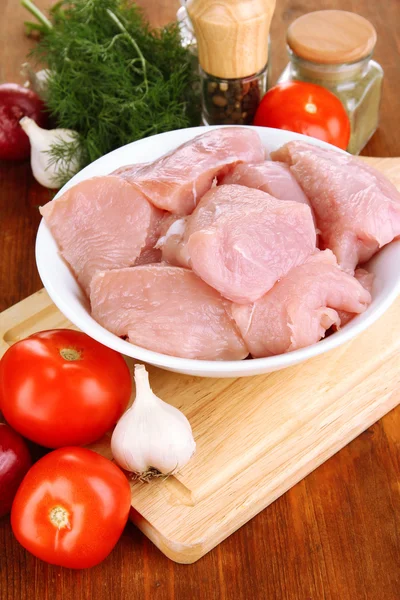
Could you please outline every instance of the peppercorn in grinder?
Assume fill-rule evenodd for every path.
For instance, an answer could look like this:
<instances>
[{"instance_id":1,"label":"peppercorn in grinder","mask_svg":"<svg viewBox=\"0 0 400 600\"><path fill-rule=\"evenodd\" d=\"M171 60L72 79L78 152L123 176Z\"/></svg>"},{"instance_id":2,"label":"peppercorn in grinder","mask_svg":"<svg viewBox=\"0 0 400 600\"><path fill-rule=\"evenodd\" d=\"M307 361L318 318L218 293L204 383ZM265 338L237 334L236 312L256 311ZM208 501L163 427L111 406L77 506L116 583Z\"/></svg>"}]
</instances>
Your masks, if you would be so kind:
<instances>
[{"instance_id":1,"label":"peppercorn in grinder","mask_svg":"<svg viewBox=\"0 0 400 600\"><path fill-rule=\"evenodd\" d=\"M260 101L267 89L269 42L269 29L275 6L275 0L188 0L186 6L197 40L199 65L202 87L202 117L205 125L226 124L251 124Z\"/></svg>"}]
</instances>

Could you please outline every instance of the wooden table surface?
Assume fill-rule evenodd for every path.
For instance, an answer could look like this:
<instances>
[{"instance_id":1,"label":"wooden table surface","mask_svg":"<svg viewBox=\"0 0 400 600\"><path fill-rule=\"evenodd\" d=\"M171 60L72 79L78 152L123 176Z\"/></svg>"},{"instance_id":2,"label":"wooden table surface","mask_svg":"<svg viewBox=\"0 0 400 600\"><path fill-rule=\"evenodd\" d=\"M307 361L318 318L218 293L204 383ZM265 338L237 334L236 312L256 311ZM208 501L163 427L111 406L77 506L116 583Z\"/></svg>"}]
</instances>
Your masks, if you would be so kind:
<instances>
[{"instance_id":1,"label":"wooden table surface","mask_svg":"<svg viewBox=\"0 0 400 600\"><path fill-rule=\"evenodd\" d=\"M78 572L48 565L28 554L13 538L8 518L0 519L0 600L82 600L173 600L398 600L400 596L400 406L372 427L197 563L189 566L175 564L163 556L133 525L129 525L112 554L100 565L90 570ZM400 90L400 39L398 33L400 18L400 0L373 2L369 0L279 0L272 26L272 53L274 82L286 63L284 37L287 26L297 17L306 12L324 8L340 8L360 13L372 21L378 32L376 58L386 70L380 128L362 154L376 156L400 156L399 102ZM50 193L34 181L28 163L0 163L0 312L42 287L35 265L34 244L39 218L37 207L50 199ZM20 66L32 43L24 37L23 22L27 17L17 0L1 0L0 35L0 82L21 81ZM178 0L140 0L152 23L159 26L173 19L179 4ZM44 9L51 4L50 0L36 0L39 6Z\"/></svg>"}]
</instances>

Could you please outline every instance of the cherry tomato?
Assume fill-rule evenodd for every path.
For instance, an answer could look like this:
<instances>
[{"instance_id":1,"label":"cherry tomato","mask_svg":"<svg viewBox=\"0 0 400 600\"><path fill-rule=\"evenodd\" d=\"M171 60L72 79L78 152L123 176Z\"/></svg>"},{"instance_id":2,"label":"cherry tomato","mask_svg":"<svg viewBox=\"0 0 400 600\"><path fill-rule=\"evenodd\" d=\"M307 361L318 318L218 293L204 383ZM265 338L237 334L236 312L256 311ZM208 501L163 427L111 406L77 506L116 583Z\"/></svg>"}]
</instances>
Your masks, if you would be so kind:
<instances>
[{"instance_id":1,"label":"cherry tomato","mask_svg":"<svg viewBox=\"0 0 400 600\"><path fill-rule=\"evenodd\" d=\"M88 449L76 447L68 447L53 451L42 458L32 467L22 482L15 497L11 514L11 523L14 535L23 547L40 559L53 564L76 569L91 567L102 561L112 550L122 533L128 518L131 502L130 484L121 470L109 460Z\"/></svg>"},{"instance_id":2,"label":"cherry tomato","mask_svg":"<svg viewBox=\"0 0 400 600\"><path fill-rule=\"evenodd\" d=\"M44 446L54 448L69 445L84 445L99 439L118 421L129 401L132 385L129 369L121 355L99 343L83 333L71 330L50 330L38 333L16 343L7 350L0 363L0 387L1 409L7 422L23 436Z\"/></svg>"},{"instance_id":3,"label":"cherry tomato","mask_svg":"<svg viewBox=\"0 0 400 600\"><path fill-rule=\"evenodd\" d=\"M43 102L35 92L14 83L10 83L0 85L0 159L9 160L18 160L27 158L30 154L30 143L28 137L21 127L19 123L22 117L27 116L37 122L39 126L45 127L47 123L47 118L45 114L45 106Z\"/></svg>"},{"instance_id":4,"label":"cherry tomato","mask_svg":"<svg viewBox=\"0 0 400 600\"><path fill-rule=\"evenodd\" d=\"M19 486L23 478L31 465L31 460L29 451L22 437L7 425L0 422L0 517L8 513L11 509L12 502Z\"/></svg>"},{"instance_id":5,"label":"cherry tomato","mask_svg":"<svg viewBox=\"0 0 400 600\"><path fill-rule=\"evenodd\" d=\"M347 148L350 137L350 122L344 107L340 100L328 90L321 86L309 83L299 82L290 82L277 85L269 90L263 98L255 115L254 125L287 130L307 135L330 143L343 149Z\"/></svg>"}]
</instances>

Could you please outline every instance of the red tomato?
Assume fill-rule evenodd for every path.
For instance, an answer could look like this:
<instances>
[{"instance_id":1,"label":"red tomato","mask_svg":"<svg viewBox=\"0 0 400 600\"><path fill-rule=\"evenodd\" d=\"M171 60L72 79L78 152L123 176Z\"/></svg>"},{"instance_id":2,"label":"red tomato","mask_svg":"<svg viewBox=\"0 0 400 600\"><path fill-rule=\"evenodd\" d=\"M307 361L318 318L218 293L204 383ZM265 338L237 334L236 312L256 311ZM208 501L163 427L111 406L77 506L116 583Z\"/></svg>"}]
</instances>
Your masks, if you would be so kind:
<instances>
[{"instance_id":1,"label":"red tomato","mask_svg":"<svg viewBox=\"0 0 400 600\"><path fill-rule=\"evenodd\" d=\"M347 148L350 137L350 122L344 107L340 100L332 93L324 87L309 83L297 82L290 82L277 85L269 90L263 98L255 115L254 125L287 130L307 135L330 143L343 149Z\"/></svg>"},{"instance_id":2,"label":"red tomato","mask_svg":"<svg viewBox=\"0 0 400 600\"><path fill-rule=\"evenodd\" d=\"M14 535L23 547L37 557L49 563L76 569L91 567L102 561L112 550L122 533L128 518L131 502L130 486L126 477L118 467L107 459L86 448L67 447L51 452L39 460L30 470L22 482L15 497L11 514L11 523Z\"/></svg>"},{"instance_id":3,"label":"red tomato","mask_svg":"<svg viewBox=\"0 0 400 600\"><path fill-rule=\"evenodd\" d=\"M0 423L0 517L8 513L11 509L12 502L19 486L23 478L31 465L31 460L29 451L22 437L14 431L6 424Z\"/></svg>"},{"instance_id":4,"label":"red tomato","mask_svg":"<svg viewBox=\"0 0 400 600\"><path fill-rule=\"evenodd\" d=\"M12 83L0 85L0 159L11 160L20 160L28 157L30 153L30 143L28 137L21 127L19 123L22 117L27 116L37 122L39 126L45 127L47 122L47 118L45 114L45 106L43 102L36 93L19 85Z\"/></svg>"},{"instance_id":5,"label":"red tomato","mask_svg":"<svg viewBox=\"0 0 400 600\"><path fill-rule=\"evenodd\" d=\"M128 367L120 354L102 345L83 333L71 330L50 330L35 334L11 346L4 355L0 363L0 387L1 409L7 422L25 437L47 447L54 448L69 445L84 445L97 440L113 427L124 411L130 398L132 383Z\"/></svg>"}]
</instances>

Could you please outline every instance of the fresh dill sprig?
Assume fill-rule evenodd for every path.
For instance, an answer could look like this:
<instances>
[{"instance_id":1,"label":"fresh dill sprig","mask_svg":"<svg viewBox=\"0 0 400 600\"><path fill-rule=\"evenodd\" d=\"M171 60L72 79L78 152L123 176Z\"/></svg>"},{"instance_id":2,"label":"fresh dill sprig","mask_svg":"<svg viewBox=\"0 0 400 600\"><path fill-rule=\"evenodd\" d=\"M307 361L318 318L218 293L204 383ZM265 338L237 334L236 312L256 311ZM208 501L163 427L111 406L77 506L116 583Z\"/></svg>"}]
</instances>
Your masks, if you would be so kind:
<instances>
[{"instance_id":1,"label":"fresh dill sprig","mask_svg":"<svg viewBox=\"0 0 400 600\"><path fill-rule=\"evenodd\" d=\"M52 169L56 167L54 170L57 174L54 178L56 184L61 187L79 170L85 165L85 161L82 155L82 141L78 136L76 139L69 141L62 140L61 138L57 138L48 151L49 156L49 160L47 165L47 169Z\"/></svg>"},{"instance_id":2,"label":"fresh dill sprig","mask_svg":"<svg viewBox=\"0 0 400 600\"><path fill-rule=\"evenodd\" d=\"M160 30L151 28L136 5L123 0L61 0L49 12L50 27L46 26L46 16L39 27L41 36L32 54L38 61L47 63L50 73L48 84L48 110L58 127L76 130L79 135L82 167L117 147L150 135L199 124L199 106L197 76L193 69L191 52L181 46L178 24L172 24ZM50 152L56 161L68 161L71 149L59 144Z\"/></svg>"}]
</instances>

